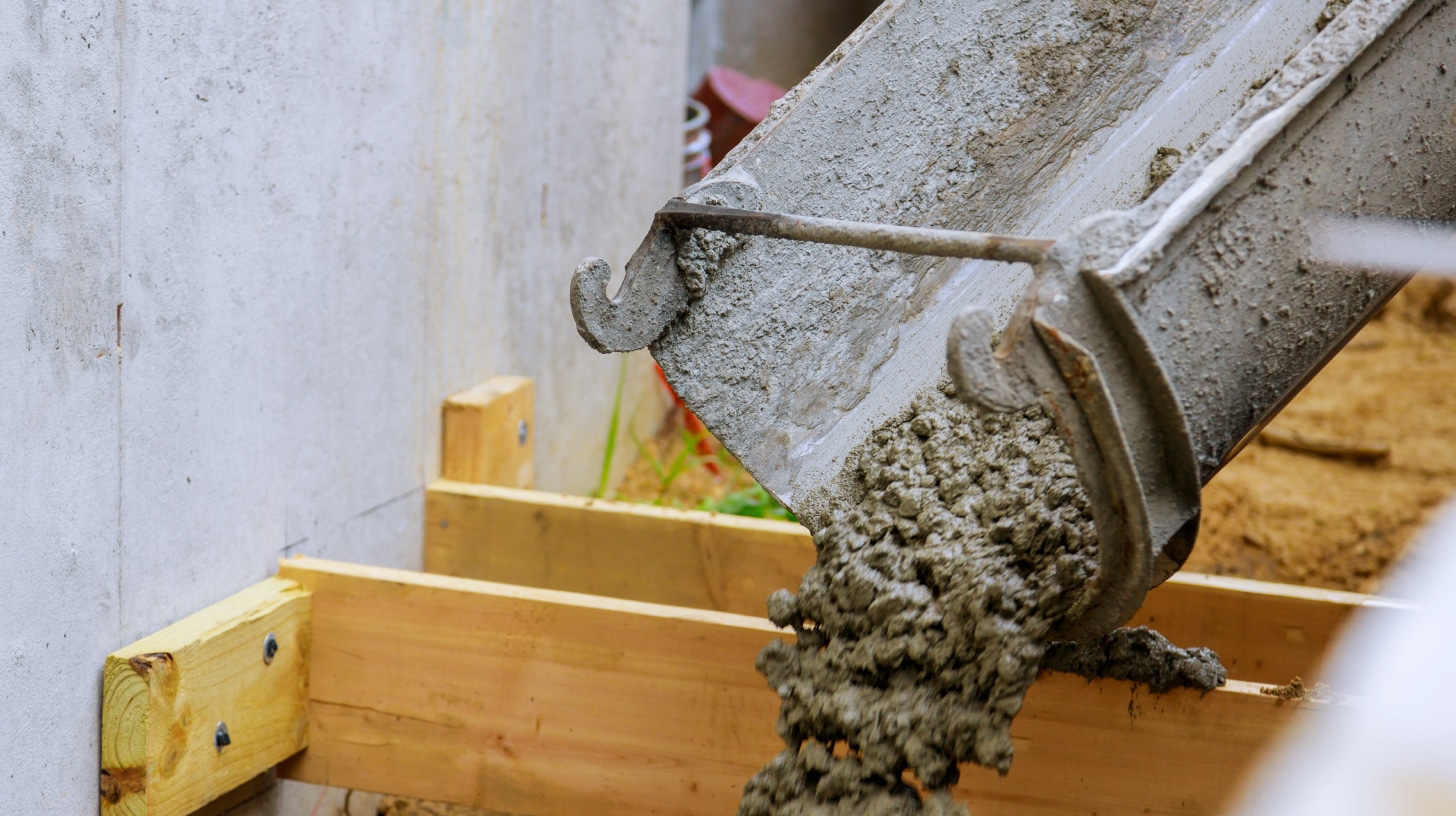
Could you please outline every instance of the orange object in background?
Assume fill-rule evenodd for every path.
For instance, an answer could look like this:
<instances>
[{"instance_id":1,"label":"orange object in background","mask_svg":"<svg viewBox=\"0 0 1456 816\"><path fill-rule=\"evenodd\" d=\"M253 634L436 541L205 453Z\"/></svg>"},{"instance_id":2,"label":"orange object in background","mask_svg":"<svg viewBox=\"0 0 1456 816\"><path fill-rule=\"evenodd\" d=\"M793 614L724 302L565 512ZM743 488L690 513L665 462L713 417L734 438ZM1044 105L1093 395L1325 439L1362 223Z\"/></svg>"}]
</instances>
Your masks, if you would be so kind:
<instances>
[{"instance_id":1,"label":"orange object in background","mask_svg":"<svg viewBox=\"0 0 1456 816\"><path fill-rule=\"evenodd\" d=\"M709 130L712 136L711 150L713 165L717 163L767 116L773 103L785 94L786 90L774 83L753 78L726 66L715 66L707 72L692 98L704 104L710 113Z\"/></svg>"}]
</instances>

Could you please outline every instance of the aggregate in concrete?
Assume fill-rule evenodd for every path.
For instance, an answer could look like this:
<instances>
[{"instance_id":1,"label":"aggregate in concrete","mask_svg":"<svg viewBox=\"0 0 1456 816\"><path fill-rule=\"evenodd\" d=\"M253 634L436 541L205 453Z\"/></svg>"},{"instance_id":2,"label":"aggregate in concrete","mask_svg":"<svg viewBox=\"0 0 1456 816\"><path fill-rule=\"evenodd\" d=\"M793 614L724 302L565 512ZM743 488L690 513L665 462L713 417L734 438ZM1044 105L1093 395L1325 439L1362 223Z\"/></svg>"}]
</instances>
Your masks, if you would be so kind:
<instances>
[{"instance_id":1,"label":"aggregate in concrete","mask_svg":"<svg viewBox=\"0 0 1456 816\"><path fill-rule=\"evenodd\" d=\"M1097 572L1096 540L1087 501L1062 438L1040 408L1013 414L988 414L960 403L944 384L919 395L909 410L877 431L857 455L858 501L839 508L815 535L818 557L795 595L783 590L769 598L770 619L797 632L796 644L777 642L764 649L757 663L783 701L777 728L789 749L748 784L740 812L745 816L813 812L810 807L862 806L871 799L887 808L920 806L899 780L907 768L932 792L953 785L965 760L1008 771L1013 757L1009 726L1041 664L1045 642L1060 620L1078 611ZM851 756L832 760L823 750L845 742Z\"/></svg>"},{"instance_id":2,"label":"aggregate in concrete","mask_svg":"<svg viewBox=\"0 0 1456 816\"><path fill-rule=\"evenodd\" d=\"M1207 692L1224 685L1227 680L1227 672L1216 653L1205 647L1181 648L1175 646L1159 633L1146 627L1120 628L1099 639L1079 642L1055 642L1048 644L1041 665L1042 669L1078 674L1090 679L1109 678L1130 681L1147 686L1152 692L1161 694L1176 688L1191 688Z\"/></svg>"}]
</instances>

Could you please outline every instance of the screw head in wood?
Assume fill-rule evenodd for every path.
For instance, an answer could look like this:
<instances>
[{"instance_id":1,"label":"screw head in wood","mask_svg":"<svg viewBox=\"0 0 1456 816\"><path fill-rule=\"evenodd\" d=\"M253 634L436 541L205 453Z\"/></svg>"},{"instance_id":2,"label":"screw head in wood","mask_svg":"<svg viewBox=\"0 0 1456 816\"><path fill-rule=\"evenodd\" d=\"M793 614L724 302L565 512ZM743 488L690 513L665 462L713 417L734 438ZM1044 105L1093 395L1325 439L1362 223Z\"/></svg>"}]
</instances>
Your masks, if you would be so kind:
<instances>
[{"instance_id":1,"label":"screw head in wood","mask_svg":"<svg viewBox=\"0 0 1456 816\"><path fill-rule=\"evenodd\" d=\"M276 637L274 633L270 632L265 637L263 656L265 664L271 664L280 647Z\"/></svg>"},{"instance_id":2,"label":"screw head in wood","mask_svg":"<svg viewBox=\"0 0 1456 816\"><path fill-rule=\"evenodd\" d=\"M226 746L231 745L231 739L225 722L220 721L217 726L215 731L214 740L216 749L220 754Z\"/></svg>"},{"instance_id":3,"label":"screw head in wood","mask_svg":"<svg viewBox=\"0 0 1456 816\"><path fill-rule=\"evenodd\" d=\"M518 420L517 432L518 444L523 447L527 442L529 431L528 424L525 420Z\"/></svg>"}]
</instances>

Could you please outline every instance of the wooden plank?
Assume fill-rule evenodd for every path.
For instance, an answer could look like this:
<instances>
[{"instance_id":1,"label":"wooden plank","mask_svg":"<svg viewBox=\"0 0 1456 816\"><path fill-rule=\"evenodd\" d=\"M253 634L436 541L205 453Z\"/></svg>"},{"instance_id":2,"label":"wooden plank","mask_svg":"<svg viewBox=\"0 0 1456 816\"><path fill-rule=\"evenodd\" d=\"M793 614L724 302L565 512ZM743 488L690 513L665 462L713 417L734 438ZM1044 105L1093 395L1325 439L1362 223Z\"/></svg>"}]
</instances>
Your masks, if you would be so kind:
<instances>
[{"instance_id":1,"label":"wooden plank","mask_svg":"<svg viewBox=\"0 0 1456 816\"><path fill-rule=\"evenodd\" d=\"M1296 721L1325 712L1328 703L1282 703L1258 692L1259 685L1238 680L1206 695L1184 689L1157 696L1119 681L1087 681L1072 675L1044 673L1030 691L1011 731L1016 754L1010 774L1003 779L984 767L964 766L956 797L971 802L971 813L1028 816L1035 814L1220 814L1241 780L1280 733Z\"/></svg>"},{"instance_id":2,"label":"wooden plank","mask_svg":"<svg viewBox=\"0 0 1456 816\"><path fill-rule=\"evenodd\" d=\"M1148 625L1182 646L1207 646L1218 653L1234 678L1284 684L1297 675L1308 681L1318 680L1322 659L1353 613L1398 614L1411 608L1403 602L1358 593L1181 572L1150 593L1130 625Z\"/></svg>"},{"instance_id":3,"label":"wooden plank","mask_svg":"<svg viewBox=\"0 0 1456 816\"><path fill-rule=\"evenodd\" d=\"M526 377L499 376L446 399L442 411L442 448L441 473L444 478L471 483L526 487L534 486L534 381Z\"/></svg>"},{"instance_id":4,"label":"wooden plank","mask_svg":"<svg viewBox=\"0 0 1456 816\"><path fill-rule=\"evenodd\" d=\"M764 619L299 558L282 563L280 573L314 592L311 749L279 769L284 778L470 805L518 814L730 813L747 775L775 753L776 700L752 666L758 650L778 632Z\"/></svg>"},{"instance_id":5,"label":"wooden plank","mask_svg":"<svg viewBox=\"0 0 1456 816\"><path fill-rule=\"evenodd\" d=\"M104 816L165 816L188 814L259 776L309 742L308 691L311 610L309 594L291 581L272 577L108 656L104 666L101 745L101 811ZM226 723L231 743L219 751L214 743L218 723ZM264 660L267 634L273 633L279 648L269 661Z\"/></svg>"},{"instance_id":6,"label":"wooden plank","mask_svg":"<svg viewBox=\"0 0 1456 816\"><path fill-rule=\"evenodd\" d=\"M438 481L427 490L426 570L443 574L759 616L764 615L764 597L777 588L794 588L814 559L813 541L800 525L559 495ZM1152 592L1131 625L1153 625L1180 646L1207 645L1219 653L1236 679L1282 683L1299 674L1310 680L1326 650L1352 612L1359 609L1401 609L1402 604L1368 595L1181 573Z\"/></svg>"},{"instance_id":7,"label":"wooden plank","mask_svg":"<svg viewBox=\"0 0 1456 816\"><path fill-rule=\"evenodd\" d=\"M606 501L557 494L437 481L427 491L425 550L425 570L433 573L764 617L766 596L778 588L796 588L803 573L815 560L813 542L798 524Z\"/></svg>"},{"instance_id":8,"label":"wooden plank","mask_svg":"<svg viewBox=\"0 0 1456 816\"><path fill-rule=\"evenodd\" d=\"M312 742L307 751L280 767L280 776L309 782L400 794L535 816L594 814L731 814L744 783L781 745L773 733L778 701L751 666L759 648L780 634L763 619L310 559L284 561L280 573L313 591L315 645L312 672ZM1280 703L1245 682L1205 695L1182 691L1156 698L1122 683L1047 674L1034 686L1012 731L1018 755L1009 777L967 766L958 792L978 815L1087 812L1212 813L1219 807L1256 755L1285 723L1321 709L1317 703Z\"/></svg>"}]
</instances>

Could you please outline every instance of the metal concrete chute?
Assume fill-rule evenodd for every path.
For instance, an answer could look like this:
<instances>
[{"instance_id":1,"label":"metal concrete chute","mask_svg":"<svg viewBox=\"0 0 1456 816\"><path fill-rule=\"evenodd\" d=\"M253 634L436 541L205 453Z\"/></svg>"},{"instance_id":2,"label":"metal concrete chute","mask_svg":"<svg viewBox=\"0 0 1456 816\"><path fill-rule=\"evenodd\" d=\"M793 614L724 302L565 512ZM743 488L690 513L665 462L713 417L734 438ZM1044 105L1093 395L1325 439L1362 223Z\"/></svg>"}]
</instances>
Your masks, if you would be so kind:
<instances>
[{"instance_id":1,"label":"metal concrete chute","mask_svg":"<svg viewBox=\"0 0 1456 816\"><path fill-rule=\"evenodd\" d=\"M1448 5L1437 3L1355 2L1277 74L1160 189L1140 207L1090 218L1057 242L1019 313L1030 327L993 355L984 313L969 309L954 323L949 360L963 397L993 411L1008 378L1043 396L1069 439L1093 503L1104 562L1098 599L1067 636L1097 633L1124 622L1139 606L1145 592L1179 569L1189 552L1197 526L1200 489L1405 281L1401 276L1380 272L1336 274L1319 266L1322 249L1310 242L1327 228L1327 210L1335 205L1347 216L1449 217L1456 206L1456 137L1449 118L1456 107L1456 82L1442 70L1442 50L1456 17Z\"/></svg>"},{"instance_id":2,"label":"metal concrete chute","mask_svg":"<svg viewBox=\"0 0 1456 816\"><path fill-rule=\"evenodd\" d=\"M1076 638L1105 632L1127 620L1147 591L1182 566L1197 531L1200 488L1401 283L1397 276L1313 274L1306 220L1318 208L1351 215L1449 217L1453 201L1456 80L1440 62L1454 12L1439 2L1356 0L1332 19L1324 2L1203 0L1178 4L900 0L886 3L709 176L660 213L615 298L605 296L609 267L590 258L573 279L573 304L582 336L603 352L648 346L681 397L762 484L812 525L854 489L845 472L856 447L949 373L961 398L998 412L1044 403L1069 442L1092 503L1102 564L1090 605L1057 636ZM987 249L1020 241L1006 236L1061 236L1022 257L1002 257ZM904 239L906 244L876 243L876 224ZM924 253L939 241L961 242L956 252Z\"/></svg>"},{"instance_id":3,"label":"metal concrete chute","mask_svg":"<svg viewBox=\"0 0 1456 816\"><path fill-rule=\"evenodd\" d=\"M996 0L901 0L884 4L825 63L776 105L776 111L704 180L683 193L688 202L838 220L1017 235L1057 236L1098 210L1136 204L1149 190L1148 166L1161 148L1193 146L1238 109L1250 85L1266 77L1314 33L1322 2L1294 0L1256 5L1220 0L1173 4L1003 3ZM699 297L685 291L669 254L646 252L629 264L617 305L604 306L602 267L587 265L575 288L583 332L599 349L608 332L595 332L591 305L615 314L611 326L631 326L631 344L648 344L678 393L767 489L811 521L846 488L840 477L852 448L945 376L944 343L952 318L967 305L982 305L1003 325L1033 274L1029 266L748 237L718 264ZM666 233L655 226L647 249Z\"/></svg>"}]
</instances>

